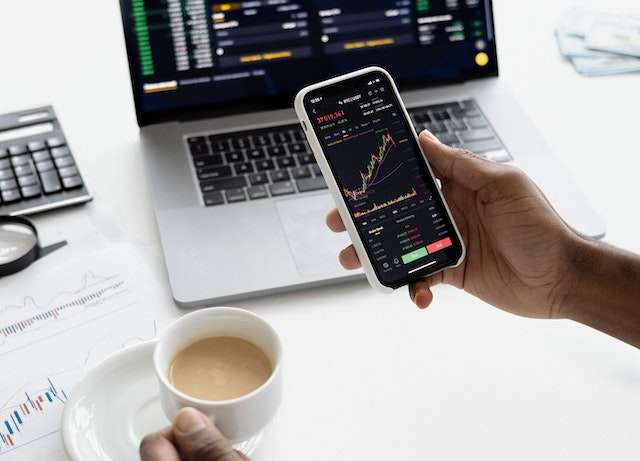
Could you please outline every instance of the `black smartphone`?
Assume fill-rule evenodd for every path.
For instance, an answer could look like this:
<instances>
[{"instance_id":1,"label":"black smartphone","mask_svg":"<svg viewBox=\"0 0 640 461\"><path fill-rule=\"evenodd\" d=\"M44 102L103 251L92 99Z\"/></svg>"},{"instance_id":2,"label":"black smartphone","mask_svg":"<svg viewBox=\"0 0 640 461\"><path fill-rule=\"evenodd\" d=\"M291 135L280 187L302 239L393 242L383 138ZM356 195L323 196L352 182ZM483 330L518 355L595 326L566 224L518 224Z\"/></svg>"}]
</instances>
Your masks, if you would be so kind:
<instances>
[{"instance_id":1,"label":"black smartphone","mask_svg":"<svg viewBox=\"0 0 640 461\"><path fill-rule=\"evenodd\" d=\"M303 88L296 97L295 108L322 172L334 197L338 209L353 242L370 284L379 291L388 292L421 278L461 264L466 252L458 230L418 141L417 135L393 79L383 68L370 67Z\"/></svg>"}]
</instances>

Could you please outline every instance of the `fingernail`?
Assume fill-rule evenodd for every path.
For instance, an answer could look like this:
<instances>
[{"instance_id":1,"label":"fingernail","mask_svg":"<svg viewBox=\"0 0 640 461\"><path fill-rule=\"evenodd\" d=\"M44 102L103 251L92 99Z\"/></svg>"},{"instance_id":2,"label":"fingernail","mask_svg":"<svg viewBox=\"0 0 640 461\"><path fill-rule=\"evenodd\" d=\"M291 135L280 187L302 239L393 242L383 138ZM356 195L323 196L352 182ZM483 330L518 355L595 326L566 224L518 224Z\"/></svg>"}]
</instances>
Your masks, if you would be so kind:
<instances>
[{"instance_id":1,"label":"fingernail","mask_svg":"<svg viewBox=\"0 0 640 461\"><path fill-rule=\"evenodd\" d=\"M439 142L438 138L433 134L429 131L425 129L420 134L420 136L422 136L428 139Z\"/></svg>"},{"instance_id":2,"label":"fingernail","mask_svg":"<svg viewBox=\"0 0 640 461\"><path fill-rule=\"evenodd\" d=\"M206 424L203 417L193 408L183 408L177 415L175 419L174 424L177 430L185 434L194 433L206 427Z\"/></svg>"}]
</instances>

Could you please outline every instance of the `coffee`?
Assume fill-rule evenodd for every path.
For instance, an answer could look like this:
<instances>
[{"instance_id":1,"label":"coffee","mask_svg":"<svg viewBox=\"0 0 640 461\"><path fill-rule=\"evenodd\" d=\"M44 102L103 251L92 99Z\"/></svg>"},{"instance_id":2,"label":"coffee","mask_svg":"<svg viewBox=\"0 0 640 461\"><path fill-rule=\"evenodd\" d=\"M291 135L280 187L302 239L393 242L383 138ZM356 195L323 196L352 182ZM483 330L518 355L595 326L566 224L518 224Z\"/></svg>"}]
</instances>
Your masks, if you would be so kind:
<instances>
[{"instance_id":1,"label":"coffee","mask_svg":"<svg viewBox=\"0 0 640 461\"><path fill-rule=\"evenodd\" d=\"M235 337L209 337L195 342L178 352L172 361L169 371L169 380L177 389L193 397L205 400L224 400L233 399L248 394L266 382L272 373L272 365L269 359L261 349L246 340Z\"/></svg>"}]
</instances>

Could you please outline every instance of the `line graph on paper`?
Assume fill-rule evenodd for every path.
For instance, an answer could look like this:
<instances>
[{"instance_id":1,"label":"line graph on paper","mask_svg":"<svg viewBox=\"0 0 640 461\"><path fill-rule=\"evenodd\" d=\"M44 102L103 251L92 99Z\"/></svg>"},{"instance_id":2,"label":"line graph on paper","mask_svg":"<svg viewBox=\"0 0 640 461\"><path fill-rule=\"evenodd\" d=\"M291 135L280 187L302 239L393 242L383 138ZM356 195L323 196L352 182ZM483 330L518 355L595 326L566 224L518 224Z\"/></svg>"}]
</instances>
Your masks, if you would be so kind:
<instances>
[{"instance_id":1,"label":"line graph on paper","mask_svg":"<svg viewBox=\"0 0 640 461\"><path fill-rule=\"evenodd\" d=\"M63 351L46 359L48 369L54 370L43 376L38 376L42 371L38 365L39 359L34 360L32 353L15 352L20 360L29 360L36 363L32 366L34 378L13 377L12 384L0 389L0 459L7 455L32 447L58 432L64 406L74 386L90 368L110 353L136 343L153 339L157 336L157 326L156 321L122 312L122 326L115 331L103 331L94 323L84 330L80 343L85 343L90 336L94 339L85 348L74 351ZM47 348L57 352L66 342L61 336L54 338L48 342Z\"/></svg>"},{"instance_id":2,"label":"line graph on paper","mask_svg":"<svg viewBox=\"0 0 640 461\"><path fill-rule=\"evenodd\" d=\"M6 353L29 344L33 340L41 340L49 335L53 335L124 307L134 301L129 283L118 273L103 276L87 270L75 284L70 284L70 288L61 290L48 299L40 299L36 296L29 295L24 297L17 302L0 305L0 356Z\"/></svg>"},{"instance_id":3,"label":"line graph on paper","mask_svg":"<svg viewBox=\"0 0 640 461\"><path fill-rule=\"evenodd\" d=\"M71 396L74 388L90 368L114 352L133 344L155 338L157 333L157 322L173 317L174 311L166 308L163 293L137 249L130 244L119 244L88 254L53 268L42 265L19 274L11 280L11 290L0 290L0 363L3 367L0 373L0 461L41 460L45 452L47 461L66 460L59 435L61 418L67 398Z\"/></svg>"}]
</instances>

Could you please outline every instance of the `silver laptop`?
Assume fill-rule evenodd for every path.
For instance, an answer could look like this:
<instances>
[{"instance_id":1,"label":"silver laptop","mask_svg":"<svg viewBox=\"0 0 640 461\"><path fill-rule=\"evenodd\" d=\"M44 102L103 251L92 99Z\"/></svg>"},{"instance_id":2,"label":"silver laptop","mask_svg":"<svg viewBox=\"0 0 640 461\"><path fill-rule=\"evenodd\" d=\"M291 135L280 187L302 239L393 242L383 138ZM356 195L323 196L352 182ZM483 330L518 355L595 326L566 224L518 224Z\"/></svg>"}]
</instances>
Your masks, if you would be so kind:
<instances>
[{"instance_id":1,"label":"silver laptop","mask_svg":"<svg viewBox=\"0 0 640 461\"><path fill-rule=\"evenodd\" d=\"M604 236L605 227L538 132L499 79L491 0L250 0L224 3L214 0L151 2L140 0L121 0L122 16L143 154L173 295L179 306L197 307L239 298L340 282L363 275L341 270L336 257L347 237L330 234L323 220L333 203L291 106L294 93L309 83L369 65L379 65L388 69L399 83L417 129L428 128L446 143L467 148L495 161L513 164L525 170L540 186L562 217L579 233L595 238Z\"/></svg>"}]
</instances>

